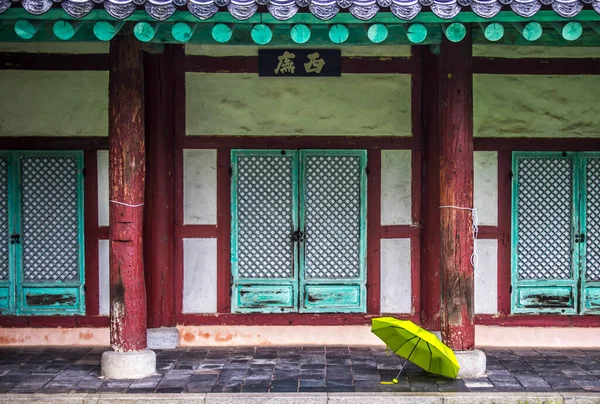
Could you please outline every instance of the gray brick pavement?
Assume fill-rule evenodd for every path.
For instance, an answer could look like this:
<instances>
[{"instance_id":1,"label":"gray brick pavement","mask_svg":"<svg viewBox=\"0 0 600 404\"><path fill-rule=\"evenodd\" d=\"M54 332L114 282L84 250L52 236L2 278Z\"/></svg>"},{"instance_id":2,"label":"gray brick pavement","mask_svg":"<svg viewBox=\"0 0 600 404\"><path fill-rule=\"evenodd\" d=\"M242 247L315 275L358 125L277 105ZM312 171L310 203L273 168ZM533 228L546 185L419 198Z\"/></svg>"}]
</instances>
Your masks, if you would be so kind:
<instances>
[{"instance_id":1,"label":"gray brick pavement","mask_svg":"<svg viewBox=\"0 0 600 404\"><path fill-rule=\"evenodd\" d=\"M412 364L408 364L397 385L380 385L380 381L389 380L395 376L403 360L386 350L363 347L327 347L194 348L157 351L157 375L141 380L105 380L100 377L100 357L105 348L0 348L0 393L20 394L127 393L323 393L382 392L461 393L473 392L568 393L600 392L600 350L512 349L486 349L488 376L475 379L452 380L428 374Z\"/></svg>"}]
</instances>

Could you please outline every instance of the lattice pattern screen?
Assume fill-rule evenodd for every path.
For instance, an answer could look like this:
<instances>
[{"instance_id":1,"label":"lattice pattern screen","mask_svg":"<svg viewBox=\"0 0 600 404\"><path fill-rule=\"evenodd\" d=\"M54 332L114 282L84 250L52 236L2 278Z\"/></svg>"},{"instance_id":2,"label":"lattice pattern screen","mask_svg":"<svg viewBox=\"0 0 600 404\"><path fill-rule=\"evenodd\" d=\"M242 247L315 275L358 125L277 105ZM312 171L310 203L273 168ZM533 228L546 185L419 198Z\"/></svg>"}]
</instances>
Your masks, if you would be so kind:
<instances>
[{"instance_id":1,"label":"lattice pattern screen","mask_svg":"<svg viewBox=\"0 0 600 404\"><path fill-rule=\"evenodd\" d=\"M21 164L23 247L23 275L26 281L75 281L79 279L79 251L78 228L79 223L78 200L78 167L76 158L60 157L22 157Z\"/></svg>"},{"instance_id":2,"label":"lattice pattern screen","mask_svg":"<svg viewBox=\"0 0 600 404\"><path fill-rule=\"evenodd\" d=\"M355 278L360 276L360 220L361 192L360 185L361 173L360 156L312 156L308 155L305 161L305 260L305 277L310 278Z\"/></svg>"},{"instance_id":3,"label":"lattice pattern screen","mask_svg":"<svg viewBox=\"0 0 600 404\"><path fill-rule=\"evenodd\" d=\"M9 276L8 244L9 242L8 215L8 162L6 157L0 157L0 280L7 280Z\"/></svg>"},{"instance_id":4,"label":"lattice pattern screen","mask_svg":"<svg viewBox=\"0 0 600 404\"><path fill-rule=\"evenodd\" d=\"M586 261L586 280L600 280L600 159L588 159L586 166Z\"/></svg>"},{"instance_id":5,"label":"lattice pattern screen","mask_svg":"<svg viewBox=\"0 0 600 404\"><path fill-rule=\"evenodd\" d=\"M519 279L571 279L572 256L571 251L572 207L572 161L568 159L548 158L519 158L518 173L518 273Z\"/></svg>"},{"instance_id":6,"label":"lattice pattern screen","mask_svg":"<svg viewBox=\"0 0 600 404\"><path fill-rule=\"evenodd\" d=\"M293 277L293 253L292 234L294 229L292 212L294 208L293 204L292 181L293 159L292 155L270 156L264 155L260 156L238 156L238 186L237 190L238 202L238 278L286 278Z\"/></svg>"}]
</instances>

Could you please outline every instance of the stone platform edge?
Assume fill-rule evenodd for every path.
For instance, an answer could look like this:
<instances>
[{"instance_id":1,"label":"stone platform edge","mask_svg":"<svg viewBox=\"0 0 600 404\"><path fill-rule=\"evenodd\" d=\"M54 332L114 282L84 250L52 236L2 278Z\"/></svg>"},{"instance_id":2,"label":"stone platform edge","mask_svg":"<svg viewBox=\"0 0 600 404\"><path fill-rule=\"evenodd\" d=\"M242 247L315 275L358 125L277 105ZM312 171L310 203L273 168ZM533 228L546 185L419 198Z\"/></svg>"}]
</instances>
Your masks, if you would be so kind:
<instances>
[{"instance_id":1,"label":"stone platform edge","mask_svg":"<svg viewBox=\"0 0 600 404\"><path fill-rule=\"evenodd\" d=\"M192 393L170 394L117 394L113 393L99 394L10 394L0 395L0 404L21 404L25 403L48 404L141 404L145 403L156 404L226 404L230 403L243 404L354 404L366 403L373 404L390 404L394 403L407 404L480 404L506 403L515 404L600 404L600 393L559 393L491 392L489 393Z\"/></svg>"}]
</instances>

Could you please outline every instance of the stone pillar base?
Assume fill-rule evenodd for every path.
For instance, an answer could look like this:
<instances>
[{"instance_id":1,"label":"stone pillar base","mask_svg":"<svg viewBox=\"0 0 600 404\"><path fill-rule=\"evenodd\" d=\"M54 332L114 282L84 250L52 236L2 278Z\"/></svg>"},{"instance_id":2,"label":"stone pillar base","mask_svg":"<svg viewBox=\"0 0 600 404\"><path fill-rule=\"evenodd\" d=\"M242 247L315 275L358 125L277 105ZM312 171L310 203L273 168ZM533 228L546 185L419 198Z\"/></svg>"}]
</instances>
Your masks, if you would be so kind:
<instances>
[{"instance_id":1,"label":"stone pillar base","mask_svg":"<svg viewBox=\"0 0 600 404\"><path fill-rule=\"evenodd\" d=\"M458 374L458 378L464 379L465 378L475 378L484 376L486 372L486 356L483 351L477 349L470 351L454 351L460 367Z\"/></svg>"},{"instance_id":2,"label":"stone pillar base","mask_svg":"<svg viewBox=\"0 0 600 404\"><path fill-rule=\"evenodd\" d=\"M156 353L147 349L143 351L121 352L107 351L102 354L101 363L101 375L110 379L139 379L149 377L156 373Z\"/></svg>"}]
</instances>

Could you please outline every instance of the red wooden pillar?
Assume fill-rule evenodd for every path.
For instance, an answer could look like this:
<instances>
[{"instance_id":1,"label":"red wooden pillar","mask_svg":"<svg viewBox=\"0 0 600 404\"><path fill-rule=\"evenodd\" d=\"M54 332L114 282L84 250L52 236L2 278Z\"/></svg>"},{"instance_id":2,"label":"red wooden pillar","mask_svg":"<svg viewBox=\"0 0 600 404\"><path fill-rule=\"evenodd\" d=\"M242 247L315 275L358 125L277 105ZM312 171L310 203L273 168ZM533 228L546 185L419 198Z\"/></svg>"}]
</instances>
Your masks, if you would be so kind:
<instances>
[{"instance_id":1,"label":"red wooden pillar","mask_svg":"<svg viewBox=\"0 0 600 404\"><path fill-rule=\"evenodd\" d=\"M462 351L474 349L474 273L470 262L473 251L472 218L470 210L456 208L473 208L473 128L472 73L472 45L470 31L467 37L458 43L453 43L443 38L440 55L440 94L441 98L440 111L440 268L441 294L441 328L443 341L452 349Z\"/></svg>"},{"instance_id":2,"label":"red wooden pillar","mask_svg":"<svg viewBox=\"0 0 600 404\"><path fill-rule=\"evenodd\" d=\"M146 266L146 281L148 289L148 326L153 328L175 326L174 265L174 251L175 247L174 232L174 186L174 141L175 137L174 118L174 48L178 45L165 45L162 54L144 54L144 65L146 114L147 170L144 236L144 255Z\"/></svg>"},{"instance_id":3,"label":"red wooden pillar","mask_svg":"<svg viewBox=\"0 0 600 404\"><path fill-rule=\"evenodd\" d=\"M109 103L109 154L110 214L110 284L111 288L110 329L111 349L116 352L142 351L147 348L146 307L142 240L143 228L145 173L144 100L144 91L142 53L141 43L132 36L117 36L110 44Z\"/></svg>"},{"instance_id":4,"label":"red wooden pillar","mask_svg":"<svg viewBox=\"0 0 600 404\"><path fill-rule=\"evenodd\" d=\"M422 324L426 329L440 331L440 242L440 220L439 197L440 193L439 150L440 127L439 122L440 117L439 80L440 71L439 56L433 53L431 48L427 46L419 46L422 70L421 100L422 152L422 182L423 186L421 202L421 221L422 225L421 242L421 318Z\"/></svg>"}]
</instances>

